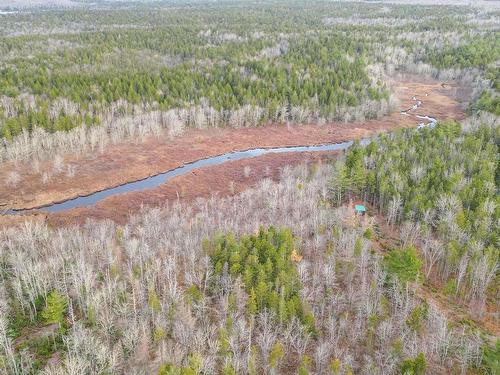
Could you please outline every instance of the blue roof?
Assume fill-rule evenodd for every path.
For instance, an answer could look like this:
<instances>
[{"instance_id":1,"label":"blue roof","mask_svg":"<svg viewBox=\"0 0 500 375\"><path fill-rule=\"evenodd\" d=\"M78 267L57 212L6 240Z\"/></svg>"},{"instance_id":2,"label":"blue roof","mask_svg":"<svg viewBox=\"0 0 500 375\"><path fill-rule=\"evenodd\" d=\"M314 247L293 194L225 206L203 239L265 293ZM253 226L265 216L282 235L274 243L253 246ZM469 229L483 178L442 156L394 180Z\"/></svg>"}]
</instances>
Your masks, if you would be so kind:
<instances>
[{"instance_id":1,"label":"blue roof","mask_svg":"<svg viewBox=\"0 0 500 375\"><path fill-rule=\"evenodd\" d=\"M360 211L364 212L366 211L366 207L363 205L355 205L355 209L356 211Z\"/></svg>"}]
</instances>

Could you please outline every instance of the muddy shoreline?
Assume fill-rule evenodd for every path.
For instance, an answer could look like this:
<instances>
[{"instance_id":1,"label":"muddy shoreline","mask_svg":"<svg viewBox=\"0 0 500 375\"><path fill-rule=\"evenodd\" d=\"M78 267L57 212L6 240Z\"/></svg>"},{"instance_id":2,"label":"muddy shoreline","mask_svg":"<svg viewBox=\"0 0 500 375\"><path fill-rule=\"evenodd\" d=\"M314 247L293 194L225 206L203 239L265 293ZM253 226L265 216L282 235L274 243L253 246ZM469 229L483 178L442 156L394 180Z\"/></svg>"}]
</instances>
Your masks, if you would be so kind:
<instances>
[{"instance_id":1,"label":"muddy shoreline","mask_svg":"<svg viewBox=\"0 0 500 375\"><path fill-rule=\"evenodd\" d=\"M367 121L360 123L332 123L324 125L271 125L260 128L188 130L181 136L173 140L150 138L142 142L126 142L108 147L102 154L76 155L65 155L64 163L75 167L75 176L69 177L63 174L56 175L47 183L42 182L40 176L41 172L53 168L52 162L41 163L36 173L30 164L22 164L6 163L0 167L0 181L14 168L22 176L19 188L0 186L0 207L5 208L21 209L44 206L100 191L152 176L198 160L236 151L257 148L290 147L340 142L362 138L404 127L415 127L419 121L413 116L402 116L400 111L410 106L414 95L426 96L422 106L413 115L431 115L439 119L462 119L464 116L463 105L454 97L456 89L449 87L442 87L439 82L418 82L414 81L400 81L394 89L400 101L399 109L392 114L380 119ZM108 199L121 208L115 216L122 216L122 210L129 212L137 208L137 204L127 204L121 201L131 199L130 194L119 197L110 197L101 202L109 207ZM194 184L200 192L211 187L202 185L210 181L190 181L185 183ZM155 196L159 187L146 192ZM216 174L216 167L204 167ZM298 157L294 156L291 161L297 163ZM143 200L147 202L147 196L140 194ZM103 204L98 204L93 210L98 210ZM0 221L8 221L8 218L2 217ZM68 217L74 217L73 213L68 212ZM285 158L279 158L281 164ZM81 211L86 209L72 209Z\"/></svg>"}]
</instances>

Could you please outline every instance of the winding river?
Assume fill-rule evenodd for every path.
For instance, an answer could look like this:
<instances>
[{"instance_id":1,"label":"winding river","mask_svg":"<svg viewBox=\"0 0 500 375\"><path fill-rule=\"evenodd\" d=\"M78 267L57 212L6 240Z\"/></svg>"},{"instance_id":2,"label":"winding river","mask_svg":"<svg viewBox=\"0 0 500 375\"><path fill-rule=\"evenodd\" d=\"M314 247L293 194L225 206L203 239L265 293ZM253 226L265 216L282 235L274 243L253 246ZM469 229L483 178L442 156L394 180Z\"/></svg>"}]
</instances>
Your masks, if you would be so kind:
<instances>
[{"instance_id":1,"label":"winding river","mask_svg":"<svg viewBox=\"0 0 500 375\"><path fill-rule=\"evenodd\" d=\"M42 211L53 213L80 207L85 207L92 206L105 198L125 193L142 191L148 189L154 188L167 182L173 178L190 172L196 169L209 166L216 166L230 161L234 161L256 157L272 153L316 152L327 151L338 151L347 149L353 144L353 140L344 142L326 144L320 145L288 147L266 148L257 148L244 151L235 151L221 155L198 160L168 171L137 181L126 183L122 185L97 192L41 207L35 208ZM434 127L437 121L434 117L415 115L417 119L429 121L427 123L421 122L417 128L430 127ZM401 115L412 116L411 112L419 108L423 102L415 97L412 98L415 103L410 109L401 112ZM19 209L21 210L10 209L3 214L16 214L35 210L33 209ZM363 138L360 143L366 145L371 141L371 138Z\"/></svg>"}]
</instances>

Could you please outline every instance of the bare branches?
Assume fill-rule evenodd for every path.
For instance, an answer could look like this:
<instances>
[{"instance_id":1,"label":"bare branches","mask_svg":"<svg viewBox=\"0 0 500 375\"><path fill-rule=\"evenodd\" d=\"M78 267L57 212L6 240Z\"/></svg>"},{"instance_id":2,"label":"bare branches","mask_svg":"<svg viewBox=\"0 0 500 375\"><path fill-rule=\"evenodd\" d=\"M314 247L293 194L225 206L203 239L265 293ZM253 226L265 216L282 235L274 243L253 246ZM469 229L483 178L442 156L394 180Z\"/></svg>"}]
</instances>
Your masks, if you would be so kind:
<instances>
[{"instance_id":1,"label":"bare branches","mask_svg":"<svg viewBox=\"0 0 500 375\"><path fill-rule=\"evenodd\" d=\"M371 242L363 237L364 227L346 227L341 219L347 214L344 208L333 209L317 204L334 167L325 166L317 169L312 178L306 168L284 169L281 182L263 181L259 187L230 198L201 200L196 203L196 210L186 205L177 204L169 208L149 210L132 217L126 227L118 227L109 222L90 222L83 228L53 230L38 224L29 224L19 229L10 229L0 232L1 258L10 272L5 284L9 292L8 299L33 319L37 313L36 299L56 289L70 301L66 319L70 327L64 339L64 360L45 369L46 373L118 371L149 366L153 372L163 363L169 362L178 366L187 366L195 359L205 371L217 372L226 365L240 372L271 370L280 364L297 368L304 356L310 353L312 369L320 374L332 365L362 373L374 368L390 373L398 364L390 349L398 339L404 342L401 355L410 356L424 351L429 361L448 360L452 348L459 347L468 353L474 353L474 347L463 333L451 333L439 312L433 310L426 330L415 334L406 323L417 304L412 292L388 288L379 257L371 253ZM204 239L222 231L244 234L270 224L294 229L301 256L296 268L301 285L300 299L310 308L319 336L314 336L296 318L285 324L267 310L250 317L247 311L248 296L241 283L226 271L222 279L216 280L203 245ZM426 271L430 272L440 255L439 242L425 238ZM3 339L1 352L9 366L20 366L12 361L12 343ZM477 262L477 278L480 272L491 278L494 260L489 258L485 263ZM406 224L403 238L409 245L418 237L418 227ZM271 352L280 359L280 345L284 351L283 359L270 361ZM374 355L363 352L368 342ZM467 361L474 361L476 356L467 354ZM435 344L429 345L431 333Z\"/></svg>"}]
</instances>

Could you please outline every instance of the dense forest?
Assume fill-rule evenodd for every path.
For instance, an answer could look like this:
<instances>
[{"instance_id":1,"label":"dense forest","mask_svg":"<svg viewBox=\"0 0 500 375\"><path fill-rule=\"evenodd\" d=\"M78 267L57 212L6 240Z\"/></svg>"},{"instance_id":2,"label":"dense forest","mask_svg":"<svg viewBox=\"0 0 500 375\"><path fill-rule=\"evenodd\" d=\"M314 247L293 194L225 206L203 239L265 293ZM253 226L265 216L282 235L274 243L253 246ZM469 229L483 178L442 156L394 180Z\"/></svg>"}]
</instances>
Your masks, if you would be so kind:
<instances>
[{"instance_id":1,"label":"dense forest","mask_svg":"<svg viewBox=\"0 0 500 375\"><path fill-rule=\"evenodd\" d=\"M282 372L349 374L398 373L407 374L441 373L445 368L457 373L495 374L498 369L498 343L471 319L487 314L487 306L497 299L498 267L498 172L496 159L499 135L497 124L470 125L463 129L454 122L431 129L413 130L382 136L364 148L355 144L341 161L312 171L306 166L283 172L281 182L262 181L261 186L233 198L200 200L195 207L183 205L140 213L123 228L109 222L90 222L82 229L52 229L36 223L1 232L3 277L2 340L5 367L14 373L28 373L43 368L55 352L64 357L58 365L45 367L44 373L112 373L145 368L162 374ZM430 285L469 312L469 321L449 320L438 303L421 294ZM356 218L344 202L362 196L384 214L386 222ZM398 235L394 240L381 228L388 225ZM26 340L25 332L33 332L37 340Z\"/></svg>"},{"instance_id":2,"label":"dense forest","mask_svg":"<svg viewBox=\"0 0 500 375\"><path fill-rule=\"evenodd\" d=\"M5 36L0 47L4 55L0 77L1 95L14 99L11 110L15 115L7 115L0 135L9 139L26 129L30 132L35 125L50 131L69 130L82 124L89 126L100 122L102 115L120 101L125 102L125 111L133 111L135 106L164 110L202 105L214 111L214 125L234 123L235 111L250 105L255 112L253 123L268 121L295 120L291 109L302 108L317 117L342 118L347 110L369 101L387 100L389 94L383 85L372 82L366 71L366 42L359 36L346 37L345 30L318 30L304 21L301 33L291 33L291 23L282 19L277 7L265 9L273 13L266 15L258 7L248 9L253 15L244 17L238 9L206 6L193 11L189 8L171 12L164 11L152 18L150 9L132 17L131 11L98 13L94 24L98 31L45 37ZM72 12L66 16L74 22L89 22L87 13ZM296 19L301 8L290 7L290 16ZM47 23L60 16L59 11L45 16ZM106 28L110 22L123 24L124 28ZM269 27L277 21L281 23L270 32ZM136 16L143 25L134 25ZM30 95L26 101L21 94ZM378 115L368 112L368 116Z\"/></svg>"},{"instance_id":3,"label":"dense forest","mask_svg":"<svg viewBox=\"0 0 500 375\"><path fill-rule=\"evenodd\" d=\"M422 73L431 76L461 80L474 90L470 112L487 111L498 114L498 70L493 66L500 56L498 30L491 21L499 14L474 8L362 4L355 3L305 2L297 0L292 2L272 1L247 4L242 2L198 3L194 6L183 6L176 2L159 2L152 5L117 6L104 3L98 9L48 10L39 13L25 12L0 15L0 137L4 139L0 159L29 159L42 138L55 138L49 142L55 148L64 148L69 140L62 134L51 136L45 133L65 132L81 127L87 129L83 138L78 130L72 138L88 140L93 127L107 134L124 132L116 128L139 126L145 115L157 126L147 134L157 134L165 129L172 134L185 127L233 126L237 127L289 122L305 123L339 120L348 121L379 117L394 108L394 99L384 76L397 72ZM137 132L126 131L129 137L135 137Z\"/></svg>"},{"instance_id":4,"label":"dense forest","mask_svg":"<svg viewBox=\"0 0 500 375\"><path fill-rule=\"evenodd\" d=\"M214 191L210 197L171 201L133 211L123 223L88 218L83 225L55 225L46 212L21 212L18 216L0 215L0 374L18 375L113 374L193 375L197 374L468 375L500 375L500 195L500 70L500 11L491 8L358 2L256 0L121 2L80 0L75 8L36 8L0 14L0 167L13 168L4 184L22 196L24 180L14 171L25 162L35 170L43 160L60 173L44 183L50 196L50 183L67 183L62 175L75 176L74 164L65 166L64 152L82 163L111 145L130 139L143 148L151 135L174 143L186 128L196 137L204 129L298 125L293 130L329 122L354 132L351 122L379 118L397 108L390 77L413 74L453 86L467 97L467 118L459 122L440 119L355 142L345 151L336 153L326 162L276 168L276 178L255 178L253 187L225 196ZM247 165L241 173L250 181L254 172ZM98 165L98 176L107 174L105 166ZM147 152L135 158L153 159Z\"/></svg>"},{"instance_id":5,"label":"dense forest","mask_svg":"<svg viewBox=\"0 0 500 375\"><path fill-rule=\"evenodd\" d=\"M459 123L444 123L431 130L407 131L382 136L365 148L358 145L349 150L345 163L338 163L332 187L335 196L341 199L347 194L357 194L386 214L387 221L392 224L407 223L408 236L420 239L425 260L426 276L440 279L445 286L446 292L471 303L471 308L479 310L484 309L488 291L498 280L499 251L497 246L499 239L500 200L497 192L500 176L498 161L500 134L498 126L472 126L462 131Z\"/></svg>"}]
</instances>

